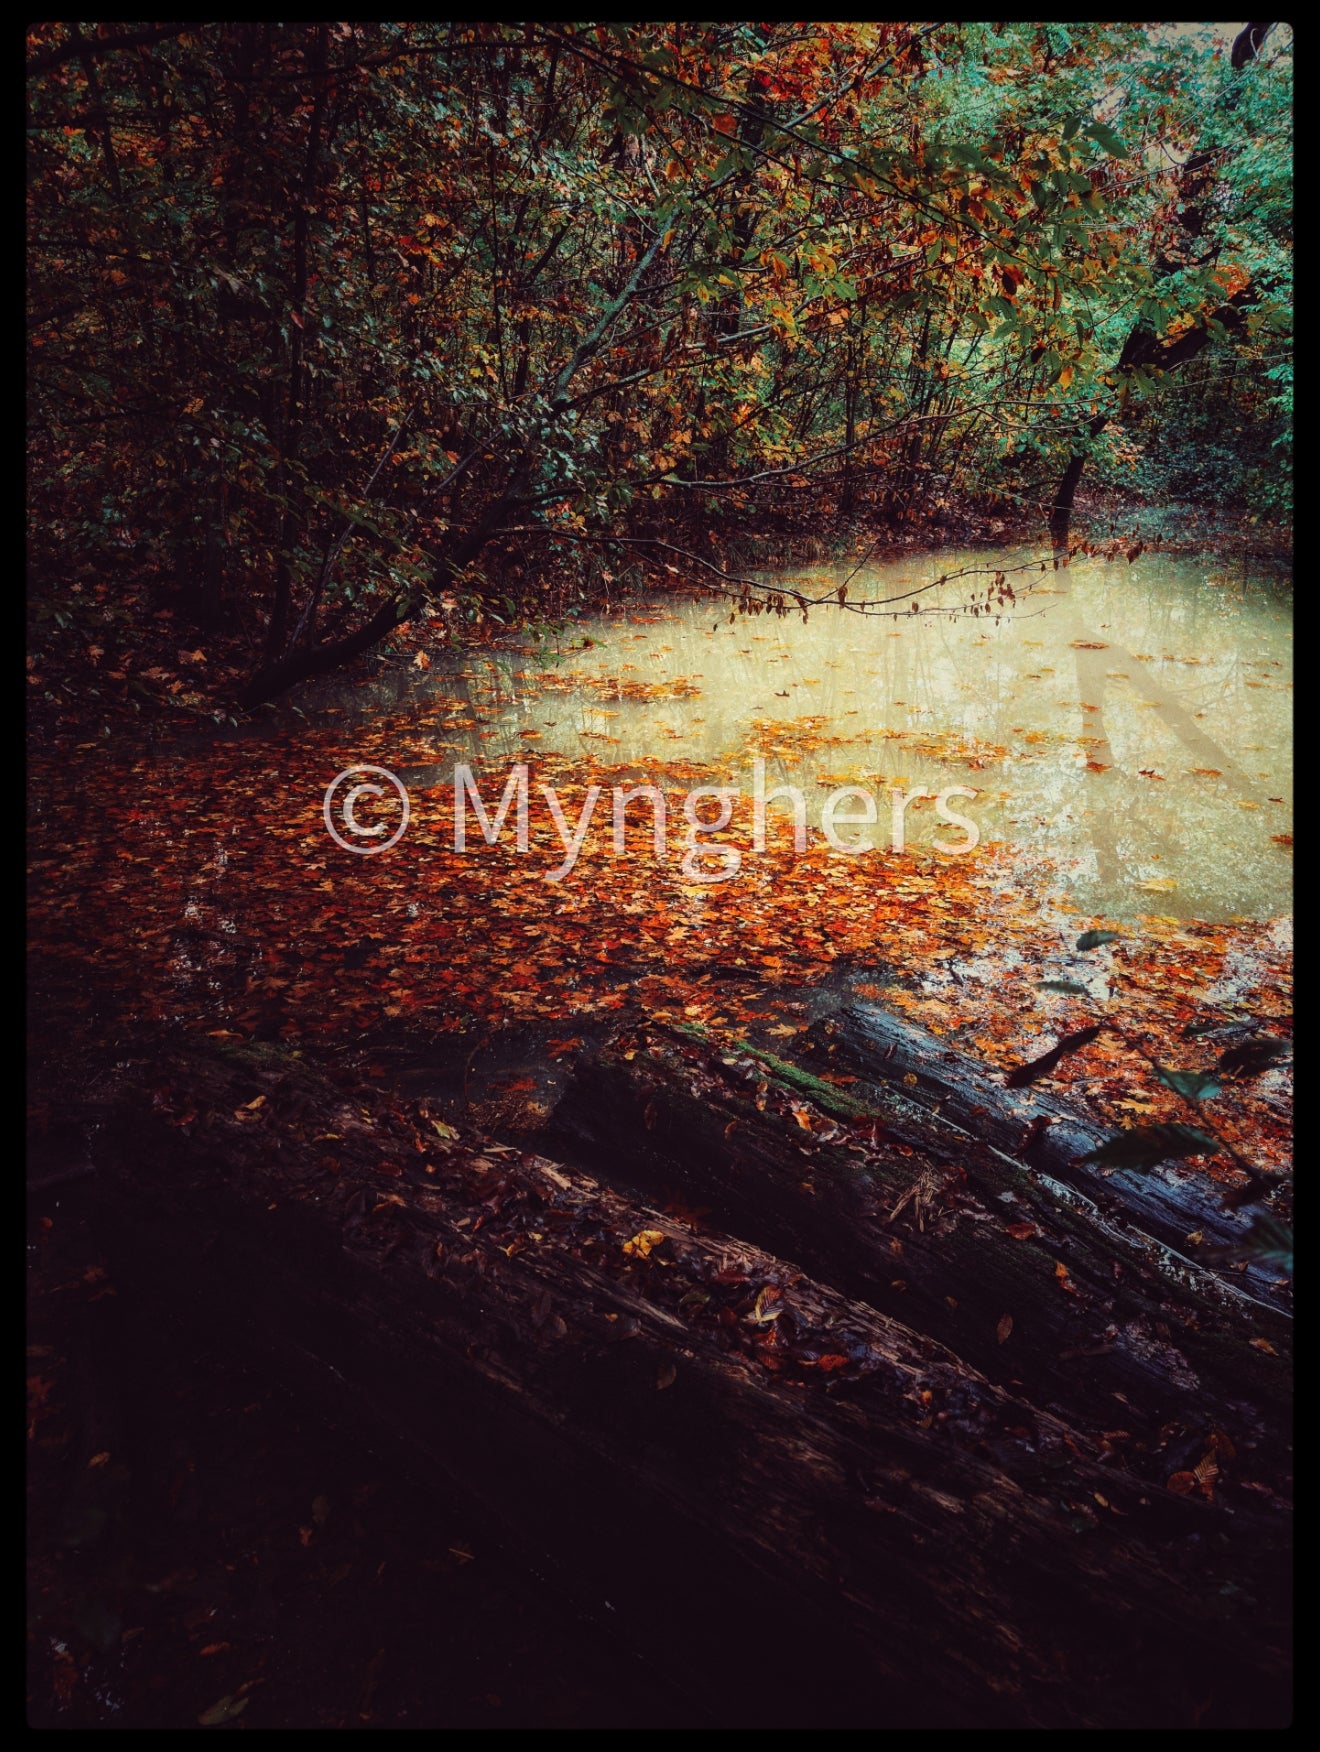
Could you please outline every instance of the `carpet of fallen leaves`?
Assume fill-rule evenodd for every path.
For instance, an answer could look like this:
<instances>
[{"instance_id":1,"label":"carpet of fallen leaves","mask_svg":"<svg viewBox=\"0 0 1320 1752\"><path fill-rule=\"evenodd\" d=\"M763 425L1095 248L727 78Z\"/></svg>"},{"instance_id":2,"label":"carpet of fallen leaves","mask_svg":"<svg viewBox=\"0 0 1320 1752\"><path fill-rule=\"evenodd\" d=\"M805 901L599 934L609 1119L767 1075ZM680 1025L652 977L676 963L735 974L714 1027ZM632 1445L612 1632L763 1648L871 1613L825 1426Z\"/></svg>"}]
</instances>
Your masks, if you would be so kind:
<instances>
[{"instance_id":1,"label":"carpet of fallen leaves","mask_svg":"<svg viewBox=\"0 0 1320 1752\"><path fill-rule=\"evenodd\" d=\"M354 856L331 841L321 812L326 786L343 769L366 761L405 771L445 749L441 722L419 722L415 708L377 714L364 729L313 721L293 729L132 746L103 740L36 754L32 763L31 904L33 947L75 1016L114 991L123 1014L233 1038L279 1038L334 1049L413 1029L419 1038L533 1026L549 1033L549 1056L571 1055L579 1025L600 1029L650 1016L773 1036L782 1050L818 1009L820 988L875 1000L1004 1069L1041 1054L1062 1035L1103 1019L1118 1025L1056 1068L1055 1081L1116 1125L1187 1118L1186 1106L1128 1046L1130 1039L1168 1069L1211 1068L1223 1045L1188 1033L1251 1023L1278 1037L1290 1019L1291 934L1287 919L1214 925L1152 916L1118 927L1120 939L1081 953L1079 933L1109 923L1077 914L1062 895L1061 871L1039 854L996 844L950 859L920 847L846 855L813 834L801 856L773 810L766 852L754 854L748 781L727 830L706 841L740 848L737 879L708 886L682 875L681 799L694 785L739 782L738 769L653 760L645 777L667 790L672 820L667 856L656 859L646 804L631 807L624 856L612 854L608 786L639 783L638 770L531 753L531 846L521 855L512 845L512 815L500 843L486 845L469 815L467 852L454 851L452 785L412 787L412 822L396 847L380 856ZM1210 1107L1223 1136L1266 1169L1287 1165L1290 1066L1227 1085ZM572 825L589 783L606 787L575 869L558 884L546 879L564 853L538 787L552 784ZM488 807L498 800L510 767L493 763L477 773Z\"/></svg>"}]
</instances>

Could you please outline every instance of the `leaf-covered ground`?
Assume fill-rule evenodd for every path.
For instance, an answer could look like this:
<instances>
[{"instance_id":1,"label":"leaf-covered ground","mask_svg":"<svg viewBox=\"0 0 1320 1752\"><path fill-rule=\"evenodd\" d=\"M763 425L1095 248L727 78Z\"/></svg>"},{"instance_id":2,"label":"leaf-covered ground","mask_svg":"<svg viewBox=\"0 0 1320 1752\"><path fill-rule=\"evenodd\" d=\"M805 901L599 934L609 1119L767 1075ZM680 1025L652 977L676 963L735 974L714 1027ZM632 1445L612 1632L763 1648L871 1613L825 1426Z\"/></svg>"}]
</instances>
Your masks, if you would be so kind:
<instances>
[{"instance_id":1,"label":"leaf-covered ground","mask_svg":"<svg viewBox=\"0 0 1320 1752\"><path fill-rule=\"evenodd\" d=\"M1288 920L1213 925L1149 916L1085 952L1074 947L1083 931L1109 924L1071 911L1049 862L994 845L948 860L921 850L843 855L814 837L801 857L772 810L767 852L751 855L751 801L744 795L722 840L745 854L736 880L709 887L682 877L676 837L657 863L645 811L631 810L625 856L611 853L607 792L573 871L557 884L545 879L564 854L535 787L553 784L572 823L588 783L632 782L630 775L533 755L530 849L485 844L469 817L467 852L453 850L453 788L414 789L412 825L384 856L352 857L331 842L321 816L325 784L347 765L435 757L435 728L402 715L375 720L368 735L311 724L294 734L153 746L128 755L106 742L33 763L32 932L44 980L56 980L73 1015L114 993L123 1013L235 1038L278 1038L336 1050L407 1033L489 1039L523 1025L547 1031L550 1058L571 1058L579 1034L648 1015L766 1033L784 1043L806 1025L816 987L851 991L889 1006L1005 1070L1045 1051L1060 1037L1101 1019L1114 1025L1054 1070L1056 1081L1116 1124L1186 1119L1186 1101L1159 1082L1133 1046L1170 1070L1210 1069L1233 1040L1289 1032L1291 939ZM1265 1169L1287 1164L1289 1066L1228 1078L1208 1106L1226 1138ZM672 808L689 788L723 775L689 762L664 768ZM480 774L488 803L500 795L507 767ZM1224 1160L1208 1171L1234 1177Z\"/></svg>"}]
</instances>

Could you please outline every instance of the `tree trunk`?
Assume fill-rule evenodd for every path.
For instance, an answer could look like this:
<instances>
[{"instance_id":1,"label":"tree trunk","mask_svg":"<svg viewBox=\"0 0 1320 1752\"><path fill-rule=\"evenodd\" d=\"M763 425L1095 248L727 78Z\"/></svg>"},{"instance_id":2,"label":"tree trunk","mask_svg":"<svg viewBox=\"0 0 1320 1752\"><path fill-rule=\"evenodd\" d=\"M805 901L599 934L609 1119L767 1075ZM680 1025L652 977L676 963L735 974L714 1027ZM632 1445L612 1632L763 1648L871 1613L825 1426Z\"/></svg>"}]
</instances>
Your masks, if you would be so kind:
<instances>
[{"instance_id":1,"label":"tree trunk","mask_svg":"<svg viewBox=\"0 0 1320 1752\"><path fill-rule=\"evenodd\" d=\"M1161 342L1149 326L1139 323L1129 334L1115 369L1121 378L1139 365L1152 362L1167 370L1200 352L1209 340L1209 329L1204 324L1166 342ZM1089 454L1089 447L1072 453L1057 487L1050 510L1049 531L1056 550L1066 547L1075 497ZM1273 24L1248 22L1235 40L1231 52L1231 67L1238 72L1257 57ZM1207 205L1213 192L1213 176L1202 176L1197 181L1195 198L1177 214L1181 226L1190 236L1198 236L1204 226ZM1241 305L1254 298L1253 288L1247 288L1209 318L1233 327L1241 324ZM1101 415L1091 420L1087 433L1092 440L1103 428L1110 415ZM1157 273L1172 275L1185 264L1171 260L1157 264ZM1185 172L1202 168L1195 157L1184 166Z\"/></svg>"},{"instance_id":2,"label":"tree trunk","mask_svg":"<svg viewBox=\"0 0 1320 1752\"><path fill-rule=\"evenodd\" d=\"M1105 1135L1054 1102L1011 1093L931 1038L870 1008L847 1014L835 1038L819 1036L819 1068L837 1071L841 1055L862 1076L846 1091L782 1060L716 1047L697 1031L657 1030L626 1036L583 1067L556 1113L549 1143L649 1198L704 1209L721 1229L740 1235L948 1347L981 1372L1095 1435L1122 1425L1128 1466L1160 1487L1209 1428L1222 1427L1274 1476L1286 1471L1288 1367L1250 1344L1264 1336L1282 1356L1289 1349L1289 1317L1263 1273L1250 1294L1236 1275L1218 1276L1173 1253L1189 1232L1239 1240L1247 1225L1172 1176L1104 1176L1074 1159Z\"/></svg>"},{"instance_id":3,"label":"tree trunk","mask_svg":"<svg viewBox=\"0 0 1320 1752\"><path fill-rule=\"evenodd\" d=\"M80 1072L117 1282L227 1331L296 1387L366 1419L379 1441L403 1444L494 1509L531 1562L688 1688L697 1718L722 1727L1276 1727L1286 1720L1280 1521L1269 1492L1213 1501L1151 1485L1126 1464L1117 1431L1103 1443L990 1381L947 1348L739 1238L697 1231L577 1172L502 1146L439 1138L423 1115L376 1092L346 1091L284 1049L165 1046L151 1039Z\"/></svg>"}]
</instances>

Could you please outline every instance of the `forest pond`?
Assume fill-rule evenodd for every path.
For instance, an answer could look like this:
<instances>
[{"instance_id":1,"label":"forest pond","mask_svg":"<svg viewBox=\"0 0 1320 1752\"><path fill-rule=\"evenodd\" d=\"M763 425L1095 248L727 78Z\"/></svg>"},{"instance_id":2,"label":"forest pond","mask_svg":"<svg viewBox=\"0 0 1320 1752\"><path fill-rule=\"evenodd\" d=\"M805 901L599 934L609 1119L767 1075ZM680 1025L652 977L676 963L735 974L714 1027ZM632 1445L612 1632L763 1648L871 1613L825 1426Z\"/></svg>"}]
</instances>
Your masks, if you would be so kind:
<instances>
[{"instance_id":1,"label":"forest pond","mask_svg":"<svg viewBox=\"0 0 1320 1752\"><path fill-rule=\"evenodd\" d=\"M1109 560L1079 556L1064 570L1022 569L1031 551L945 552L757 576L818 597L846 583L850 603L894 597L963 567L1003 568L1019 600L1012 613L859 615L826 603L809 614L731 616L720 599L661 600L586 621L559 639L469 655L451 668L389 673L367 689L327 686L301 698L309 718L415 710L425 737L396 768L412 789L448 786L456 763L469 763L489 791L516 760L527 761L535 785L538 761L570 762L603 784L728 783L751 796L753 759L765 759L767 786L796 785L806 794L812 834L829 791L856 784L878 795L878 827L838 827L846 843L868 835L881 856L889 851L892 789L972 787L948 806L976 822L982 848L998 846L1027 889L1041 885L1067 895L1079 912L1123 920L1146 914L1217 921L1271 918L1290 909L1292 631L1286 582L1261 574L1259 562L1157 554ZM924 803L906 812L908 848L966 842ZM915 599L931 606L966 582Z\"/></svg>"}]
</instances>

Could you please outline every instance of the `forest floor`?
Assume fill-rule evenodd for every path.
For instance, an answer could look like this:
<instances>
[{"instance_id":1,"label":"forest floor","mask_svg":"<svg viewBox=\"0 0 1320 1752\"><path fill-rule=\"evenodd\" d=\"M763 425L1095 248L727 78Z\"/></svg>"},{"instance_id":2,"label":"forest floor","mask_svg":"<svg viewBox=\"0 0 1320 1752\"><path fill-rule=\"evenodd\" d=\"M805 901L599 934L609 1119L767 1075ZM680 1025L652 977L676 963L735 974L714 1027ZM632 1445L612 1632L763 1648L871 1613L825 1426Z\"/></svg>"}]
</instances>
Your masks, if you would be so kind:
<instances>
[{"instance_id":1,"label":"forest floor","mask_svg":"<svg viewBox=\"0 0 1320 1752\"><path fill-rule=\"evenodd\" d=\"M1150 1071L1206 1068L1205 1034L1227 1027L1286 1043L1291 1029L1289 921L1205 925L1152 913L1094 950L1077 949L1080 933L1112 922L1083 917L1018 881L992 851L965 868L911 853L870 866L772 841L761 882L732 909L697 885L656 885L640 856L620 866L588 849L562 904L548 913L543 889L499 847L461 863L438 832L418 831L410 864L356 889L323 867L307 907L289 904L324 851L313 797L342 736L322 723L262 742L263 832L227 849L226 796L252 779L250 746L204 731L241 664L131 588L91 587L85 613L28 658L33 684L32 1043L105 1049L130 1025L292 1045L370 1087L411 1091L480 1134L523 1142L543 1127L574 1064L618 1030L645 1020L700 1024L716 1038L786 1053L814 1020L851 1001L873 1000L1004 1073L1097 1019L1110 1025L1056 1070L1057 1088L1109 1126L1184 1121L1187 1103ZM30 1221L30 1721L41 1728L248 1725L276 1727L682 1727L702 1724L676 1687L623 1652L604 1625L569 1616L551 1588L506 1549L480 1510L280 1394L217 1341L203 1353L112 1279L78 1181L36 1196ZM1278 1063L1227 1079L1213 1116L1220 1134L1259 1169L1282 1172L1290 1163L1291 1065ZM66 1095L35 1074L33 1178L78 1166ZM109 1523L79 1521L80 1472L116 1468L120 1439L136 1457ZM1228 1190L1244 1177L1223 1155L1190 1166ZM215 847L215 886L197 885L198 845ZM543 763L573 812L576 774ZM88 1374L88 1357L106 1356L110 1406ZM400 663L427 649L422 627L398 640ZM382 724L388 745L406 752L414 725ZM685 788L704 776L687 764L670 775ZM118 1435L86 1451L103 1417Z\"/></svg>"}]
</instances>

